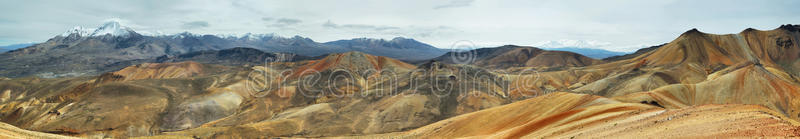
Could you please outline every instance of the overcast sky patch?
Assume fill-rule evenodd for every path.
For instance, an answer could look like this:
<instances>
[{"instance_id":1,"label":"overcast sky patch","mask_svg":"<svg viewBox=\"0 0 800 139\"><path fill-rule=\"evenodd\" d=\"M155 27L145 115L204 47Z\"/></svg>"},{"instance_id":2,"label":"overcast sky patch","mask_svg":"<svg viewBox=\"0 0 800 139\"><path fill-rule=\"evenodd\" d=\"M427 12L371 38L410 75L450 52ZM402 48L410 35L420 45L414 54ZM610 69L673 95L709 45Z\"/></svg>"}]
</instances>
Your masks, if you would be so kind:
<instances>
[{"instance_id":1,"label":"overcast sky patch","mask_svg":"<svg viewBox=\"0 0 800 139\"><path fill-rule=\"evenodd\" d=\"M453 8L460 7L464 7L469 6L476 0L453 0L448 3L443 5L439 5L433 8L436 9Z\"/></svg>"},{"instance_id":2,"label":"overcast sky patch","mask_svg":"<svg viewBox=\"0 0 800 139\"><path fill-rule=\"evenodd\" d=\"M125 1L90 0L60 1L7 1L0 1L0 45L31 42L42 42L76 26L95 27L102 25L106 19L119 19L127 22L122 23L139 32L159 32L174 34L187 31L198 34L219 34L274 33L281 36L299 36L308 37L321 42L364 37L390 39L396 37L409 37L439 47L446 48L459 40L468 40L482 47L487 47L507 44L530 45L553 40L595 40L609 43L598 48L621 51L634 51L638 48L670 42L682 33L695 27L704 32L719 34L737 33L747 28L766 30L774 29L783 24L800 24L800 0L786 0L755 1L749 0L668 0L652 1L630 0L599 1L583 0L497 0L487 1L465 0L436 1L426 0L382 1L345 0L329 1L301 0L284 1L278 0L177 0L173 1L153 0Z\"/></svg>"},{"instance_id":3,"label":"overcast sky patch","mask_svg":"<svg viewBox=\"0 0 800 139\"><path fill-rule=\"evenodd\" d=\"M184 23L183 28L186 29L193 29L209 27L210 26L208 22L204 21L192 21L194 22L190 22Z\"/></svg>"},{"instance_id":4,"label":"overcast sky patch","mask_svg":"<svg viewBox=\"0 0 800 139\"><path fill-rule=\"evenodd\" d=\"M394 30L399 29L398 27L388 26L378 26L374 25L358 24L337 24L333 22L330 20L329 20L322 25L322 26L327 28L338 29L349 29L366 30L381 31Z\"/></svg>"}]
</instances>

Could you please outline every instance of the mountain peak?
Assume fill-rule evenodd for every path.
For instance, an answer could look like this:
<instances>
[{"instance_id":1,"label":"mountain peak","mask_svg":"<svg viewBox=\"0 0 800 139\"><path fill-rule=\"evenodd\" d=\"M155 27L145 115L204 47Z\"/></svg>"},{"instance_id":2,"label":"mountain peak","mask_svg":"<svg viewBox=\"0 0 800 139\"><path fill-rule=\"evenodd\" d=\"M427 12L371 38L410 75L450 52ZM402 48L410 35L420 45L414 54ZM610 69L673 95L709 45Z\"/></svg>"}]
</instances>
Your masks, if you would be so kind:
<instances>
[{"instance_id":1,"label":"mountain peak","mask_svg":"<svg viewBox=\"0 0 800 139\"><path fill-rule=\"evenodd\" d=\"M395 42L402 41L417 41L411 38L400 37L396 37L391 40L391 41Z\"/></svg>"},{"instance_id":2,"label":"mountain peak","mask_svg":"<svg viewBox=\"0 0 800 139\"><path fill-rule=\"evenodd\" d=\"M113 36L126 36L130 34L133 30L127 27L121 25L119 21L113 20L110 21L105 23L94 31L91 36L100 36L104 35L109 34Z\"/></svg>"},{"instance_id":3,"label":"mountain peak","mask_svg":"<svg viewBox=\"0 0 800 139\"><path fill-rule=\"evenodd\" d=\"M506 44L508 45L503 45L498 47L507 48L511 48L526 47L531 47L529 46L522 46L510 44Z\"/></svg>"},{"instance_id":4,"label":"mountain peak","mask_svg":"<svg viewBox=\"0 0 800 139\"><path fill-rule=\"evenodd\" d=\"M433 46L428 45L410 38L396 37L390 40L379 38L368 38L365 37L361 38L355 38L348 40L339 40L326 43L331 44L343 45L354 46L358 46L379 47L402 48L402 46L412 46L416 48L426 48L428 47L433 48Z\"/></svg>"},{"instance_id":5,"label":"mountain peak","mask_svg":"<svg viewBox=\"0 0 800 139\"><path fill-rule=\"evenodd\" d=\"M246 40L250 41L267 40L275 38L284 38L273 33L264 34L248 33L250 32L240 35L215 35L221 38L231 39Z\"/></svg>"},{"instance_id":6,"label":"mountain peak","mask_svg":"<svg viewBox=\"0 0 800 139\"><path fill-rule=\"evenodd\" d=\"M122 25L119 21L113 20L112 20L105 23L99 27L94 29L86 28L79 26L77 26L72 29L71 29L60 35L65 37L73 34L77 34L79 36L102 36L108 34L109 34L113 36L127 36L134 32L133 30L128 27Z\"/></svg>"},{"instance_id":7,"label":"mountain peak","mask_svg":"<svg viewBox=\"0 0 800 139\"><path fill-rule=\"evenodd\" d=\"M744 30L741 32L746 32L757 31L757 29L752 28L748 28Z\"/></svg>"},{"instance_id":8,"label":"mountain peak","mask_svg":"<svg viewBox=\"0 0 800 139\"><path fill-rule=\"evenodd\" d=\"M303 71L310 69L318 71L334 70L338 70L343 69L350 71L357 71L372 70L379 71L386 70L399 71L404 71L416 68L415 66L398 60L382 56L377 56L358 51L349 51L342 53L335 53L328 55L321 59L313 61L300 67L296 68L295 73L301 73L294 75L295 77L304 75Z\"/></svg>"},{"instance_id":9,"label":"mountain peak","mask_svg":"<svg viewBox=\"0 0 800 139\"><path fill-rule=\"evenodd\" d=\"M118 28L122 27L122 26L120 22L115 20L111 20L111 21L106 22L99 28Z\"/></svg>"},{"instance_id":10,"label":"mountain peak","mask_svg":"<svg viewBox=\"0 0 800 139\"><path fill-rule=\"evenodd\" d=\"M297 35L296 35L291 38L296 39L311 39L306 37L305 37Z\"/></svg>"},{"instance_id":11,"label":"mountain peak","mask_svg":"<svg viewBox=\"0 0 800 139\"><path fill-rule=\"evenodd\" d=\"M86 28L79 26L77 26L61 34L60 36L68 36L72 34L76 34L80 36L86 36L90 35L90 33L94 30Z\"/></svg>"},{"instance_id":12,"label":"mountain peak","mask_svg":"<svg viewBox=\"0 0 800 139\"><path fill-rule=\"evenodd\" d=\"M796 31L800 31L800 25L786 24L787 25L782 25L778 28L781 29L786 30L791 32Z\"/></svg>"},{"instance_id":13,"label":"mountain peak","mask_svg":"<svg viewBox=\"0 0 800 139\"><path fill-rule=\"evenodd\" d=\"M697 34L704 34L704 33L700 31L696 28L692 28L692 29L685 32L680 36L686 35Z\"/></svg>"}]
</instances>

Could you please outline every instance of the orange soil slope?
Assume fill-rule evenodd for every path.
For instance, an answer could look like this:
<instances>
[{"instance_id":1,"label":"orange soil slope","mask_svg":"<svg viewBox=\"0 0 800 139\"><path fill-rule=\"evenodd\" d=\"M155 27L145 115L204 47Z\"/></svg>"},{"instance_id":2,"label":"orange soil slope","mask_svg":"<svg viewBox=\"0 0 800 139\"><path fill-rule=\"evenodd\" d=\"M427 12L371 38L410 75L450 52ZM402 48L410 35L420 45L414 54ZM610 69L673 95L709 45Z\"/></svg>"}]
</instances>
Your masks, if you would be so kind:
<instances>
[{"instance_id":1,"label":"orange soil slope","mask_svg":"<svg viewBox=\"0 0 800 139\"><path fill-rule=\"evenodd\" d=\"M785 25L776 29L763 31L752 29L748 29L736 34L725 34L721 35L704 33L693 29L683 34L671 42L657 49L630 59L621 60L608 63L556 71L547 71L537 73L532 84L523 90L534 90L539 92L550 91L568 91L612 97L653 90L659 87L674 84L696 84L737 69L749 64L760 65L767 69L775 71L781 71L780 75L774 72L779 78L794 84L800 84L800 69L800 31L800 26L792 25Z\"/></svg>"},{"instance_id":2,"label":"orange soil slope","mask_svg":"<svg viewBox=\"0 0 800 139\"><path fill-rule=\"evenodd\" d=\"M482 66L488 68L501 69L515 67L579 67L602 63L602 60L593 59L576 53L564 51L553 51L543 50L538 48L525 46L510 46L504 46L493 48L482 48L486 50L476 50L475 53L474 65ZM444 57L441 57L437 60L448 60L452 59L449 54L445 54Z\"/></svg>"},{"instance_id":3,"label":"orange soil slope","mask_svg":"<svg viewBox=\"0 0 800 139\"><path fill-rule=\"evenodd\" d=\"M728 66L743 62L747 62L760 63L772 67L780 67L780 64L787 64L783 67L790 67L797 63L800 57L800 44L796 43L800 37L800 26L782 26L776 29L764 31L752 29L747 29L737 34L722 34L722 35L703 33L695 29L689 30L671 42L655 50L631 59L606 64L601 66L632 65L644 61L644 65L649 66L665 66L695 64L694 66L701 66L708 67L722 65Z\"/></svg>"},{"instance_id":4,"label":"orange soil slope","mask_svg":"<svg viewBox=\"0 0 800 139\"><path fill-rule=\"evenodd\" d=\"M585 66L602 63L602 60L593 59L576 53L561 51L546 51L525 62L525 66L532 67L578 67Z\"/></svg>"},{"instance_id":5,"label":"orange soil slope","mask_svg":"<svg viewBox=\"0 0 800 139\"><path fill-rule=\"evenodd\" d=\"M416 68L414 65L408 64L401 61L381 56L376 56L354 51L353 52L341 53L328 55L324 59L307 61L306 64L293 69L294 77L300 76L310 73L310 71L314 71L321 72L327 70L347 70L353 72L362 72L368 70L383 71L381 70L404 71Z\"/></svg>"},{"instance_id":6,"label":"orange soil slope","mask_svg":"<svg viewBox=\"0 0 800 139\"><path fill-rule=\"evenodd\" d=\"M563 138L576 137L736 137L761 136L800 136L800 124L764 107L753 105L741 105L737 104L721 105L707 105L677 109L664 109L659 107L637 103L624 103L602 97L582 94L562 93L553 93L501 106L462 115L444 120L407 132L366 136L364 137L378 137L389 136L407 138L455 138L459 137L482 138L530 138L553 137Z\"/></svg>"},{"instance_id":7,"label":"orange soil slope","mask_svg":"<svg viewBox=\"0 0 800 139\"><path fill-rule=\"evenodd\" d=\"M48 139L70 139L75 137L72 137L53 134L37 132L35 131L30 131L18 128L12 125L0 122L0 138L27 138Z\"/></svg>"},{"instance_id":8,"label":"orange soil slope","mask_svg":"<svg viewBox=\"0 0 800 139\"><path fill-rule=\"evenodd\" d=\"M795 98L800 98L800 87L790 81L784 80L778 76L787 74L780 71L755 65L750 65L697 84L678 84L665 86L648 92L635 93L628 95L616 97L616 99L631 102L654 101L668 108L682 108L692 106L707 104L758 104L779 112L795 120L800 119L800 100Z\"/></svg>"},{"instance_id":9,"label":"orange soil slope","mask_svg":"<svg viewBox=\"0 0 800 139\"><path fill-rule=\"evenodd\" d=\"M146 63L133 66L130 66L115 72L112 72L111 74L124 76L126 80L149 79L157 79L178 78L182 78L189 77L197 75L204 73L202 64L190 61L189 62L169 63Z\"/></svg>"}]
</instances>

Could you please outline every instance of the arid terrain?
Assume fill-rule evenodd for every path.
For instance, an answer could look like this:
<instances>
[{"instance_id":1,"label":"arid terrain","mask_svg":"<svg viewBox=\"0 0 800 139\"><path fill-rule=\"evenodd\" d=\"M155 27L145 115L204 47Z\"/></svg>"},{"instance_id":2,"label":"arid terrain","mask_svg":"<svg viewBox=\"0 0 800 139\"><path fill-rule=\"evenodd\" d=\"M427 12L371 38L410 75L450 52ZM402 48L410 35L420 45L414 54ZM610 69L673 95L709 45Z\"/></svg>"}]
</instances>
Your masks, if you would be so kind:
<instances>
[{"instance_id":1,"label":"arid terrain","mask_svg":"<svg viewBox=\"0 0 800 139\"><path fill-rule=\"evenodd\" d=\"M350 51L317 55L317 49L309 56L294 54L297 50L266 52L251 48L226 48L214 44L241 43L251 45L262 43L244 41L212 42L208 39L198 42L204 47L191 49L178 46L188 42L169 37L115 36L83 37L78 34L57 37L47 42L0 54L5 64L0 72L0 115L0 137L25 138L113 137L180 138L264 138L268 137L397 138L658 138L800 137L800 25L783 25L773 30L746 29L736 34L708 34L692 28L664 45L642 49L636 53L604 59L593 59L574 52L545 50L533 47L511 45L443 53L437 57L415 57L399 60L399 52L414 53L403 44L412 43L414 47L425 47L412 39L378 40L358 39L327 43L305 42L317 45L346 45ZM361 51L360 43L399 51L390 55L385 51ZM283 39L273 43L298 44L302 38ZM70 71L53 73L61 67ZM123 57L105 53L112 51Z\"/></svg>"}]
</instances>

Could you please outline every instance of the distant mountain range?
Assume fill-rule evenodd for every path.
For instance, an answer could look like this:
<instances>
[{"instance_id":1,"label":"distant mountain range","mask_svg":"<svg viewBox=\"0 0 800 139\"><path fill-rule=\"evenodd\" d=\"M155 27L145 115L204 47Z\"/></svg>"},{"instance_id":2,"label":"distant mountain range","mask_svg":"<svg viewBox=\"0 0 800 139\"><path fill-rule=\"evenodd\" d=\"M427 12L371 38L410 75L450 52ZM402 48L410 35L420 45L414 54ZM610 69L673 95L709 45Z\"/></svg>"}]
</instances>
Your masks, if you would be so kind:
<instances>
[{"instance_id":1,"label":"distant mountain range","mask_svg":"<svg viewBox=\"0 0 800 139\"><path fill-rule=\"evenodd\" d=\"M267 52L292 53L307 56L318 56L331 53L339 53L351 51L359 51L375 55L381 55L404 60L412 60L427 59L435 57L445 53L445 51L424 43L411 39L399 37L390 40L366 38L359 38L348 40L343 40L321 43L316 42L309 38L298 36L287 38L271 34L247 34L240 36L199 35L186 32L173 35L141 35L129 28L121 25L117 22L111 21L94 30L81 27L77 27L62 34L61 37L67 37L71 35L76 35L82 37L100 37L108 35L125 38L143 36L155 42L160 41L165 41L173 45L180 45L186 47L195 47L186 51L211 50L217 50L241 47L255 48Z\"/></svg>"},{"instance_id":2,"label":"distant mountain range","mask_svg":"<svg viewBox=\"0 0 800 139\"><path fill-rule=\"evenodd\" d=\"M531 46L547 50L568 51L581 54L585 56L597 59L601 59L609 57L627 54L626 52L611 51L603 49L597 49L599 48L606 47L610 46L610 43L600 42L596 41L574 40L570 40L562 39L564 40L551 41L547 41L534 44Z\"/></svg>"},{"instance_id":3,"label":"distant mountain range","mask_svg":"<svg viewBox=\"0 0 800 139\"><path fill-rule=\"evenodd\" d=\"M0 46L0 53L2 53L13 50L26 47L31 46L37 43L22 43L20 44L11 44L13 45Z\"/></svg>"},{"instance_id":4,"label":"distant mountain range","mask_svg":"<svg viewBox=\"0 0 800 139\"><path fill-rule=\"evenodd\" d=\"M624 55L629 53L622 52L618 52L601 49L589 48L568 47L562 47L558 48L541 48L546 50L563 51L567 51L576 53L592 58L597 59L601 59L609 57L623 55Z\"/></svg>"},{"instance_id":5,"label":"distant mountain range","mask_svg":"<svg viewBox=\"0 0 800 139\"><path fill-rule=\"evenodd\" d=\"M370 54L390 57L402 60L420 60L433 58L445 53L446 51L412 39L398 37L391 40L362 38L321 43L315 42L309 38L297 36L288 38L269 34L246 34L242 36L199 35L186 32L172 35L146 35L140 34L116 21L110 21L95 29L76 27L44 42L25 48L13 50L0 54L0 65L6 65L0 68L0 76L11 77L19 77L43 74L51 74L56 77L89 74L95 74L117 69L120 63L135 64L130 61L150 61L154 58L165 56L170 57L194 52L213 51L237 48L251 48L270 53L290 53L305 56L319 56L332 53L340 53L352 51L359 51Z\"/></svg>"},{"instance_id":6,"label":"distant mountain range","mask_svg":"<svg viewBox=\"0 0 800 139\"><path fill-rule=\"evenodd\" d=\"M234 66L239 65L264 65L267 59L272 59L272 61L296 61L316 59L319 57L309 57L300 55L284 53L273 53L265 52L252 48L237 47L235 48L220 50L210 50L193 52L174 56L165 55L152 59L148 59L141 62L152 62L157 63L174 62L193 61L208 64L214 64Z\"/></svg>"},{"instance_id":7,"label":"distant mountain range","mask_svg":"<svg viewBox=\"0 0 800 139\"><path fill-rule=\"evenodd\" d=\"M75 76L87 74L91 75L116 70L125 66L146 62L172 62L193 60L201 62L224 64L254 64L266 58L278 55L292 55L297 58L292 60L305 60L333 53L342 53L352 51L357 51L372 55L383 56L400 60L421 62L440 57L449 51L426 44L410 38L397 37L390 40L366 38L358 38L320 43L308 38L299 36L289 37L283 37L272 34L245 34L240 36L202 35L186 32L170 35L141 34L115 21L110 21L97 28L75 27L42 43L34 44L22 44L4 47L0 51L9 51L0 54L0 75L4 77L21 77L35 75L42 77L52 77ZM559 41L540 45L551 50L568 51L576 53L557 53L538 49L529 51L531 54L541 52L558 55L566 54L575 59L566 59L570 65L544 65L548 67L573 66L583 66L597 63L597 61L583 56L584 55L597 59L624 54L600 49L593 49L585 47L597 45L593 42L579 41ZM556 46L575 46L577 47L553 48ZM497 67L507 67L511 65L495 65ZM518 63L523 61L511 62Z\"/></svg>"}]
</instances>

